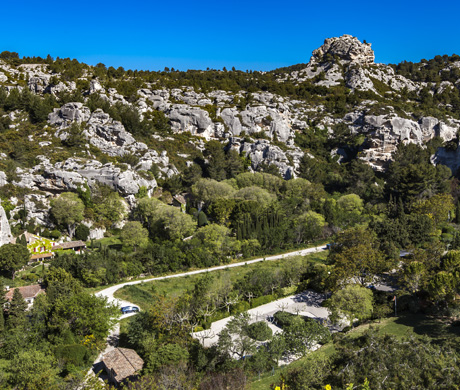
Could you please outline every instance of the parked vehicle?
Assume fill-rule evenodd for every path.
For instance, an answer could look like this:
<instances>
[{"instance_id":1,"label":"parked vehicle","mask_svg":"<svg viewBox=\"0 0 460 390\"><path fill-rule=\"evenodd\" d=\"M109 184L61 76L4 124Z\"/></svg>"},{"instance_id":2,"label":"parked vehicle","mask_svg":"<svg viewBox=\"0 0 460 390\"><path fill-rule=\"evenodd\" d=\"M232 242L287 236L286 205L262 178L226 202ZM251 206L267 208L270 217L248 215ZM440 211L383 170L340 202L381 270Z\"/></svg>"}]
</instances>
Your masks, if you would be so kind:
<instances>
[{"instance_id":1,"label":"parked vehicle","mask_svg":"<svg viewBox=\"0 0 460 390\"><path fill-rule=\"evenodd\" d=\"M121 310L122 314L126 314L131 313L138 312L140 311L139 307L135 306L124 306L126 307L122 307Z\"/></svg>"}]
</instances>

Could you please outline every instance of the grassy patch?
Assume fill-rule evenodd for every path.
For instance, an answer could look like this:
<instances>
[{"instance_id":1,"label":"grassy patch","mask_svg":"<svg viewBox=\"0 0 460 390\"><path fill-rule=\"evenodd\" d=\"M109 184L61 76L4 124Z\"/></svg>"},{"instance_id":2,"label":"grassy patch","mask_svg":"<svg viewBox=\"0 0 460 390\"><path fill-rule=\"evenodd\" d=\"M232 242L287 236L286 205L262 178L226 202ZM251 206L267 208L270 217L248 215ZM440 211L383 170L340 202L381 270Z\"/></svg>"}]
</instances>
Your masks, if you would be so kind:
<instances>
[{"instance_id":1,"label":"grassy patch","mask_svg":"<svg viewBox=\"0 0 460 390\"><path fill-rule=\"evenodd\" d=\"M249 390L267 390L271 388L270 385L275 383L279 384L281 380L281 376L285 374L289 370L293 368L298 367L305 363L306 359L318 359L323 356L329 357L335 352L335 348L332 343L328 343L310 354L303 358L293 362L286 366L282 366L277 368L272 372L268 372L260 375L260 379L258 375L252 378L252 381L249 385Z\"/></svg>"},{"instance_id":2,"label":"grassy patch","mask_svg":"<svg viewBox=\"0 0 460 390\"><path fill-rule=\"evenodd\" d=\"M94 240L94 245L96 248L100 245L105 246L112 248L117 248L122 246L122 243L118 236L113 236L109 237L105 237L99 240L95 241Z\"/></svg>"}]
</instances>

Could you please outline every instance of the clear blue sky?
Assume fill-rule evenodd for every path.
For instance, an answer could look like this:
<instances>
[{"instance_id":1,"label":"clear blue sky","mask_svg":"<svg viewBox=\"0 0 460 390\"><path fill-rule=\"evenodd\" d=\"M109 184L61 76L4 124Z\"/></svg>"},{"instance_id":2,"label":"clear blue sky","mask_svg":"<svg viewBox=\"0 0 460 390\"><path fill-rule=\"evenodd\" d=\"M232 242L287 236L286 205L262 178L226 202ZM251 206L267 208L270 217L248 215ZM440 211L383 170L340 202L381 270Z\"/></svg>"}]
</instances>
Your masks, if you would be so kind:
<instances>
[{"instance_id":1,"label":"clear blue sky","mask_svg":"<svg viewBox=\"0 0 460 390\"><path fill-rule=\"evenodd\" d=\"M70 57L93 65L100 62L110 66L134 69L162 70L166 66L182 70L230 67L241 69L267 70L308 61L313 50L321 45L325 38L349 34L371 43L376 55L376 62L397 63L403 60L418 61L423 58L429 59L438 54L460 54L460 31L459 27L460 1L449 0L441 1L414 0L386 1L286 0L282 1L262 0L251 1L143 0L122 1L116 0L46 1L3 1L0 28L0 50L16 51L22 56L37 56Z\"/></svg>"}]
</instances>

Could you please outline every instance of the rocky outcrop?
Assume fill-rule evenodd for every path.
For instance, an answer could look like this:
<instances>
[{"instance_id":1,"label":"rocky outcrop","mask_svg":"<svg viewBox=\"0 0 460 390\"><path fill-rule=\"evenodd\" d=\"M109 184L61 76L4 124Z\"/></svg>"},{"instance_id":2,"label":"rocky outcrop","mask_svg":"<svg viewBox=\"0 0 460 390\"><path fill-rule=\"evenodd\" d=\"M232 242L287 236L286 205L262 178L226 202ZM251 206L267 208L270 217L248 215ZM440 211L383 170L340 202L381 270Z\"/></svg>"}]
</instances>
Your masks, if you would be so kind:
<instances>
[{"instance_id":1,"label":"rocky outcrop","mask_svg":"<svg viewBox=\"0 0 460 390\"><path fill-rule=\"evenodd\" d=\"M43 161L32 170L28 171L17 169L18 181L12 182L17 186L30 189L40 190L51 193L75 190L86 183L90 185L97 182L111 187L125 196L137 194L141 186L144 187L150 192L157 186L155 179L146 179L141 176L130 168L123 170L119 167L114 166L113 163L103 164L95 160L84 160L73 158L52 165L47 158L42 156L41 159Z\"/></svg>"},{"instance_id":2,"label":"rocky outcrop","mask_svg":"<svg viewBox=\"0 0 460 390\"><path fill-rule=\"evenodd\" d=\"M62 140L68 139L69 133L65 130L74 122L80 123L87 122L82 134L88 141L88 142L110 156L122 156L126 154L134 154L145 151L149 148L143 143L137 142L131 134L127 132L121 122L113 120L110 115L104 112L100 109L96 109L92 114L89 108L78 102L73 102L66 104L49 115L48 121L52 125L58 127L58 131L54 134Z\"/></svg>"},{"instance_id":3,"label":"rocky outcrop","mask_svg":"<svg viewBox=\"0 0 460 390\"><path fill-rule=\"evenodd\" d=\"M135 101L128 100L114 88L95 78L90 68L86 69L81 77L90 88L84 92L84 99L89 99L88 94L95 94L110 104L122 104L136 109L142 119L150 119L152 112L161 111L168 119L174 133L189 132L192 136L189 141L202 152L205 147L205 140L217 139L226 145L230 141L232 147L251 158L253 170L267 164L276 166L284 177L293 177L303 153L293 145L297 132L306 133L315 127L327 129L332 138L337 124L344 122L359 139L365 139L360 148L359 157L376 169L383 169L400 142L413 142L421 145L435 136L439 136L444 140L452 140L460 126L460 122L448 119L439 120L433 117L425 117L416 121L414 113L396 110L387 103L389 98L410 99L415 106L419 102L413 97L425 87L433 94L447 93L460 84L460 80L455 83L444 81L440 83L415 82L396 74L392 66L374 63L374 52L369 44L349 35L339 37L326 39L323 45L313 52L310 62L302 69L290 72L280 71L278 82L308 83L305 95L322 95L320 99L305 100L292 98L265 91L250 92L246 91L198 90L186 85L175 88L162 87L159 82L143 80ZM101 110L90 111L83 103L66 103L49 115L49 123L56 128L55 135L65 141L69 135L69 126L75 122L80 123L83 135L87 141L86 149L90 154L93 145L107 155L118 157L133 153L139 161L135 167L104 165L92 160L68 160L60 165L41 164L32 170L18 170L19 179L13 183L21 186L57 192L78 187L86 182L103 182L117 189L126 196L134 194L145 179L150 189L156 185L149 179L154 175L163 179L180 173L171 163L166 151L148 149L147 145L136 141L123 125ZM8 90L22 88L24 78L33 92L39 94L50 92L56 94L76 87L75 83L59 80L59 74L52 74L46 65L27 64L16 67L0 62L0 69L9 81ZM340 118L338 114L345 106L335 107L323 87L330 88L342 98L347 95L348 108L355 96L357 104L353 103L353 111ZM36 141L41 148L53 148L54 142L36 134L29 136L30 143ZM12 121L11 128L18 128L28 115L23 112L9 114ZM338 149L333 151L341 161L347 161L346 150ZM194 163L189 154L173 156L183 159L187 167ZM156 142L178 139L152 134ZM451 63L444 71L460 68L459 64ZM370 91L376 94L360 94L356 91Z\"/></svg>"},{"instance_id":4,"label":"rocky outcrop","mask_svg":"<svg viewBox=\"0 0 460 390\"><path fill-rule=\"evenodd\" d=\"M189 132L193 135L197 135L202 136L208 139L214 136L214 131L215 127L213 122L210 118L208 112L202 109L193 107L183 104L174 104L167 114L171 122L171 127L174 132Z\"/></svg>"},{"instance_id":5,"label":"rocky outcrop","mask_svg":"<svg viewBox=\"0 0 460 390\"><path fill-rule=\"evenodd\" d=\"M28 86L29 90L37 94L42 93L45 91L49 83L50 75L40 74L29 78L28 82Z\"/></svg>"},{"instance_id":6,"label":"rocky outcrop","mask_svg":"<svg viewBox=\"0 0 460 390\"><path fill-rule=\"evenodd\" d=\"M0 204L0 246L10 243L12 239L12 236L10 226L4 209Z\"/></svg>"},{"instance_id":7,"label":"rocky outcrop","mask_svg":"<svg viewBox=\"0 0 460 390\"><path fill-rule=\"evenodd\" d=\"M242 125L239 116L238 110L235 108L226 108L221 111L220 115L230 132L235 136L239 136L241 133L242 129Z\"/></svg>"},{"instance_id":8,"label":"rocky outcrop","mask_svg":"<svg viewBox=\"0 0 460 390\"><path fill-rule=\"evenodd\" d=\"M93 79L90 83L89 93L91 94L96 93L104 93L105 91L105 90L97 79Z\"/></svg>"},{"instance_id":9,"label":"rocky outcrop","mask_svg":"<svg viewBox=\"0 0 460 390\"><path fill-rule=\"evenodd\" d=\"M122 156L122 155L148 149L146 145L142 143L138 143L130 133L126 131L121 122L113 120L110 116L98 108L91 115L88 121L87 126L83 132L83 134L90 143L95 146L103 152L111 156Z\"/></svg>"},{"instance_id":10,"label":"rocky outcrop","mask_svg":"<svg viewBox=\"0 0 460 390\"><path fill-rule=\"evenodd\" d=\"M90 109L79 102L72 102L64 105L60 108L56 109L48 115L48 120L50 124L57 127L61 129L69 127L71 123L75 121L79 123L85 122L89 120L91 115Z\"/></svg>"},{"instance_id":11,"label":"rocky outcrop","mask_svg":"<svg viewBox=\"0 0 460 390\"><path fill-rule=\"evenodd\" d=\"M151 171L154 164L158 168L161 173L161 176L169 178L175 175L180 174L176 167L169 162L169 158L166 151L162 151L160 155L154 150L150 150L141 157L139 163L135 166L136 170L141 171Z\"/></svg>"},{"instance_id":12,"label":"rocky outcrop","mask_svg":"<svg viewBox=\"0 0 460 390\"><path fill-rule=\"evenodd\" d=\"M298 147L291 150L284 151L277 146L271 144L270 141L264 139L260 139L253 143L246 142L238 138L232 138L230 141L230 147L243 154L245 157L249 157L251 161L251 168L256 171L263 164L276 166L282 176L286 179L294 178L296 176L295 172L298 167L303 154L303 153Z\"/></svg>"},{"instance_id":13,"label":"rocky outcrop","mask_svg":"<svg viewBox=\"0 0 460 390\"><path fill-rule=\"evenodd\" d=\"M362 147L360 154L360 158L368 163L375 169L383 170L392 157L392 153L396 151L397 147L400 142L422 145L434 137L439 136L445 141L449 141L455 138L457 132L460 127L460 122L456 121L452 121L448 124L441 122L437 119L432 117L423 117L418 122L410 119L398 117L394 114L382 115L360 115L357 113L348 113L344 119L345 123L350 123L350 126L355 134L366 134L366 140Z\"/></svg>"},{"instance_id":14,"label":"rocky outcrop","mask_svg":"<svg viewBox=\"0 0 460 390\"><path fill-rule=\"evenodd\" d=\"M377 93L375 89L372 80L368 76L363 68L355 66L350 68L346 75L346 86L352 89L352 90L357 89L363 91L371 90Z\"/></svg>"},{"instance_id":15,"label":"rocky outcrop","mask_svg":"<svg viewBox=\"0 0 460 390\"><path fill-rule=\"evenodd\" d=\"M361 42L355 37L346 34L340 37L338 37L325 39L324 44L319 48L313 51L313 54L310 60L311 63L320 63L328 60L328 57L337 57L340 61L351 62L368 65L374 63L375 56L370 44Z\"/></svg>"}]
</instances>

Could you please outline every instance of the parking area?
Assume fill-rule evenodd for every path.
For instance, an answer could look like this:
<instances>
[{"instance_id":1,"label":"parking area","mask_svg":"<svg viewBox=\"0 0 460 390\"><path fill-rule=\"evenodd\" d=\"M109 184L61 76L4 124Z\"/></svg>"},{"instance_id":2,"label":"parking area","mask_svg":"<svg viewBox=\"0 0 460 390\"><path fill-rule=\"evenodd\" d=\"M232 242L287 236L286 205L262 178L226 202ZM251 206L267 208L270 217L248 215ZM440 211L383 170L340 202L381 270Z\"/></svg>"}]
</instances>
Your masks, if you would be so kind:
<instances>
[{"instance_id":1,"label":"parking area","mask_svg":"<svg viewBox=\"0 0 460 390\"><path fill-rule=\"evenodd\" d=\"M275 334L283 331L273 321L273 315L279 311L284 311L321 320L326 322L329 316L329 312L327 308L321 307L321 303L327 298L327 295L308 290L302 293L297 294L268 303L249 310L248 311L251 318L251 322L265 321ZM227 324L233 317L226 317L228 318L213 322L209 329L198 332L192 333L192 336L200 341L203 346L209 347L217 343L220 332L224 329Z\"/></svg>"}]
</instances>

